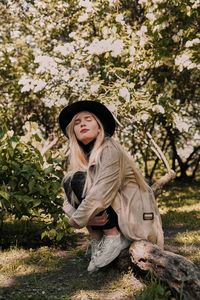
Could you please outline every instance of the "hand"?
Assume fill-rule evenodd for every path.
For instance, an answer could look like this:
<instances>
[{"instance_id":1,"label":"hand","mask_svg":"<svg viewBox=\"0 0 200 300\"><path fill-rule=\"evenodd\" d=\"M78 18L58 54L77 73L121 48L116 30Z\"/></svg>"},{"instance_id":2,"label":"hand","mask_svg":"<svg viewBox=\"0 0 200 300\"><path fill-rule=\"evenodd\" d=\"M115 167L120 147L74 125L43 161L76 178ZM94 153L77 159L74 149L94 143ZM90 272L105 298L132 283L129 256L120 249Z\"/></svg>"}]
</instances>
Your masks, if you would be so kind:
<instances>
[{"instance_id":1,"label":"hand","mask_svg":"<svg viewBox=\"0 0 200 300\"><path fill-rule=\"evenodd\" d=\"M69 220L69 224L74 227L78 229L82 228L72 219L74 218L70 218Z\"/></svg>"},{"instance_id":2,"label":"hand","mask_svg":"<svg viewBox=\"0 0 200 300\"><path fill-rule=\"evenodd\" d=\"M108 215L106 211L101 215L100 216L96 216L90 219L87 225L94 226L101 226L105 225L108 222L109 218L108 220Z\"/></svg>"}]
</instances>

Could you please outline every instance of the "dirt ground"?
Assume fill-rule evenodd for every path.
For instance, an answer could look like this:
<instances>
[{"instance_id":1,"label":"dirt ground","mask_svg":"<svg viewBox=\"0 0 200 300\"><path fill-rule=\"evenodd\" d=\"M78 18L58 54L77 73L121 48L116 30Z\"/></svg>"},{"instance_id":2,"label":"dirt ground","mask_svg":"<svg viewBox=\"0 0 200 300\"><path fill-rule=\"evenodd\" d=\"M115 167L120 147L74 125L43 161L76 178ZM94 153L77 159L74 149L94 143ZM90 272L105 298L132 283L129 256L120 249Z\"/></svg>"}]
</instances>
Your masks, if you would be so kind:
<instances>
[{"instance_id":1,"label":"dirt ground","mask_svg":"<svg viewBox=\"0 0 200 300\"><path fill-rule=\"evenodd\" d=\"M88 240L88 235L83 231L78 231L77 234L78 237L76 245L67 250L56 249L48 249L46 246L39 250L32 250L32 255L24 249L10 256L5 257L1 255L0 260L0 266L2 266L7 262L9 265L13 259L13 269L3 275L0 275L0 300L23 300L27 299L38 300L98 300L131 300L135 299L135 295L141 290L144 285L139 279L134 276L133 272L129 269L119 270L117 266L117 261L102 269L95 273L89 274L87 268L89 261L89 255L86 255ZM29 266L33 267L34 272L28 272ZM19 260L19 264L15 263Z\"/></svg>"}]
</instances>

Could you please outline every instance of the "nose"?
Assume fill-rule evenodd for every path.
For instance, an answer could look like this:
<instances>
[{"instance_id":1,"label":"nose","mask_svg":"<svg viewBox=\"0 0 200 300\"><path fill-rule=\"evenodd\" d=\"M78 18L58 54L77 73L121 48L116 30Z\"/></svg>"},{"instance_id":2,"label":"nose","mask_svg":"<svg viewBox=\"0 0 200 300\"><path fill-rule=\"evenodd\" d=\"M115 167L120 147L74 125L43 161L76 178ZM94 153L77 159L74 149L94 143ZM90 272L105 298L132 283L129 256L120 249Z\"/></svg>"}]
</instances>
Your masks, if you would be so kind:
<instances>
[{"instance_id":1,"label":"nose","mask_svg":"<svg viewBox=\"0 0 200 300\"><path fill-rule=\"evenodd\" d=\"M84 127L85 125L85 123L86 122L82 121L81 120L80 127Z\"/></svg>"}]
</instances>

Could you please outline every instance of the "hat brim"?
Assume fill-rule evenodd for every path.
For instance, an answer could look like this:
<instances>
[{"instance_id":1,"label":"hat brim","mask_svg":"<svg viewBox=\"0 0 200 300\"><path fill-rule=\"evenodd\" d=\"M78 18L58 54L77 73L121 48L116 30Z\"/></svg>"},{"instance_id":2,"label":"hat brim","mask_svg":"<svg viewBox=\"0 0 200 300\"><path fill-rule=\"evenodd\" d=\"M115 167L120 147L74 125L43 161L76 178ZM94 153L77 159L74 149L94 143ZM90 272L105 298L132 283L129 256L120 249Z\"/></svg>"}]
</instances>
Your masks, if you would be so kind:
<instances>
[{"instance_id":1,"label":"hat brim","mask_svg":"<svg viewBox=\"0 0 200 300\"><path fill-rule=\"evenodd\" d=\"M59 116L59 122L61 129L67 137L66 128L69 124L74 116L78 113L82 111L87 111L93 113L101 122L104 128L105 134L109 136L113 135L115 130L116 124L114 117L110 111L106 106L99 102L94 101L84 100L85 101L81 101L75 102L65 107L61 112Z\"/></svg>"}]
</instances>

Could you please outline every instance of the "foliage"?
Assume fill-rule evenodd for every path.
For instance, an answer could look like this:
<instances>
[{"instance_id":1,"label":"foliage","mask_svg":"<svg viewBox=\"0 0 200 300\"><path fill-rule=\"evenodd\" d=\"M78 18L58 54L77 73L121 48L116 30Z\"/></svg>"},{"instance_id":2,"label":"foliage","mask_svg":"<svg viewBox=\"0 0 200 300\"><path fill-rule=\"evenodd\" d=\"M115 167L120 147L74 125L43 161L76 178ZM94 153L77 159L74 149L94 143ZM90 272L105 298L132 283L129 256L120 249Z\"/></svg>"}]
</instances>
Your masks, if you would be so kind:
<instances>
[{"instance_id":1,"label":"foliage","mask_svg":"<svg viewBox=\"0 0 200 300\"><path fill-rule=\"evenodd\" d=\"M61 192L61 179L63 176L60 159L52 155L49 151L43 156L36 146L41 147L42 143L40 135L36 132L33 134L29 132L24 136L17 136L11 131L5 129L0 132L0 163L1 167L0 172L0 202L1 212L0 219L2 228L3 222L9 215L19 220L25 217L33 221L34 219L42 221L47 225L44 226L45 232L43 232L42 237L47 236L50 238L60 240L68 230L68 222L62 211L63 198ZM34 127L34 124L25 124L29 127Z\"/></svg>"},{"instance_id":2,"label":"foliage","mask_svg":"<svg viewBox=\"0 0 200 300\"><path fill-rule=\"evenodd\" d=\"M171 295L171 291L163 284L151 274L148 276L147 283L148 285L144 288L140 294L136 296L136 299L139 300L147 300L151 299L158 300L168 300Z\"/></svg>"},{"instance_id":3,"label":"foliage","mask_svg":"<svg viewBox=\"0 0 200 300\"><path fill-rule=\"evenodd\" d=\"M1 78L2 94L0 99L1 111L1 122L18 133L23 134L22 124L27 120L37 121L45 136L58 134L57 116L60 108L71 102L83 99L97 99L105 103L114 111L122 125L118 132L119 138L136 157L137 161L144 161L144 171L146 176L152 178L158 162L146 141L145 131L150 131L157 142L166 153L171 162L173 168L183 177L190 175L195 178L199 163L199 143L200 138L199 129L199 76L200 60L198 48L200 43L199 32L199 12L200 4L198 0L171 1L163 0L150 1L142 0L137 1L103 0L92 1L86 0L75 1L67 0L46 0L20 1L5 0L0 4L1 16L1 37L2 45L0 53L1 65Z\"/></svg>"}]
</instances>

